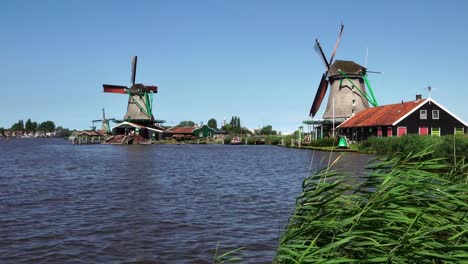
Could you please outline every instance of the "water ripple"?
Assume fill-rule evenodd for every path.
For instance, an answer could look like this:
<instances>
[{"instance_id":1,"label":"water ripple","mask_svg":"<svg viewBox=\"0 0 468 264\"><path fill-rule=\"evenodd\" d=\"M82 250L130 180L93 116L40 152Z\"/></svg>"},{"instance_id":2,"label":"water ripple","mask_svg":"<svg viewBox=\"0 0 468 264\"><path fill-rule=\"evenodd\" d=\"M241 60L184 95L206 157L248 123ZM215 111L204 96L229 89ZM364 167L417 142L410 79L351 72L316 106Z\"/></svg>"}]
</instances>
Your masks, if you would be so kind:
<instances>
[{"instance_id":1,"label":"water ripple","mask_svg":"<svg viewBox=\"0 0 468 264\"><path fill-rule=\"evenodd\" d=\"M130 146L76 146L62 140L51 139L0 141L0 152L5 153L0 162L0 263L211 263L218 243L222 251L244 246L242 253L247 263L271 263L280 233L293 209L295 198L300 193L302 180L306 177L313 152L269 146L178 145ZM352 157L353 162L345 164L360 169L367 159ZM314 169L324 165L320 162L322 154L315 153Z\"/></svg>"}]
</instances>

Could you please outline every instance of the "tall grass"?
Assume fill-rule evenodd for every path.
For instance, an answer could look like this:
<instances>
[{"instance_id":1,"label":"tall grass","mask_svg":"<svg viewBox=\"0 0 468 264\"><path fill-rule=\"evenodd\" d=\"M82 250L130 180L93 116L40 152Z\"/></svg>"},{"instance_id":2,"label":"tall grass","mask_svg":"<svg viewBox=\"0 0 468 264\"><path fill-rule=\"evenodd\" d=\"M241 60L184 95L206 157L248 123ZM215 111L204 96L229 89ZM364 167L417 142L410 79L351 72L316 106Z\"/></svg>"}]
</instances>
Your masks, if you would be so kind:
<instances>
[{"instance_id":1,"label":"tall grass","mask_svg":"<svg viewBox=\"0 0 468 264\"><path fill-rule=\"evenodd\" d=\"M385 137L379 138L375 137L371 137L364 141L359 143L358 149L362 152L391 155L407 155L411 153L419 152L428 147L429 146L433 146L433 150L432 157L444 157L453 163L457 159L467 159L468 153L468 135L434 137L428 136L408 135L401 137ZM454 152L457 154L454 157Z\"/></svg>"},{"instance_id":2,"label":"tall grass","mask_svg":"<svg viewBox=\"0 0 468 264\"><path fill-rule=\"evenodd\" d=\"M427 147L417 153L410 151L408 155L394 155L388 159L372 165L373 172L358 187L349 182L345 174L325 169L317 172L306 179L303 184L303 190L296 203L296 208L282 237L275 258L275 263L468 263L468 191L467 176L454 177L459 173L446 159L435 157L434 151Z\"/></svg>"}]
</instances>

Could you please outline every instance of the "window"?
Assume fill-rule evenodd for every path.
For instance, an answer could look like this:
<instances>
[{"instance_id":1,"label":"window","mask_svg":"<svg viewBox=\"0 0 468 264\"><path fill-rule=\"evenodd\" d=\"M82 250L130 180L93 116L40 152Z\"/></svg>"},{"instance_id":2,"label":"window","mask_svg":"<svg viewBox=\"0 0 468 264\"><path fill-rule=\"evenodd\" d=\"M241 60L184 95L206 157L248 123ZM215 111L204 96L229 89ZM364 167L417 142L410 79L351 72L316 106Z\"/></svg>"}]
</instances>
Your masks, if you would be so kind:
<instances>
[{"instance_id":1,"label":"window","mask_svg":"<svg viewBox=\"0 0 468 264\"><path fill-rule=\"evenodd\" d=\"M403 136L407 134L407 127L398 127L397 130L397 135L398 137Z\"/></svg>"},{"instance_id":2,"label":"window","mask_svg":"<svg viewBox=\"0 0 468 264\"><path fill-rule=\"evenodd\" d=\"M432 119L439 119L439 110L432 110Z\"/></svg>"},{"instance_id":3,"label":"window","mask_svg":"<svg viewBox=\"0 0 468 264\"><path fill-rule=\"evenodd\" d=\"M420 119L427 119L427 110L420 110Z\"/></svg>"},{"instance_id":4,"label":"window","mask_svg":"<svg viewBox=\"0 0 468 264\"><path fill-rule=\"evenodd\" d=\"M203 132L199 132L199 137L202 138L203 136Z\"/></svg>"},{"instance_id":5,"label":"window","mask_svg":"<svg viewBox=\"0 0 468 264\"><path fill-rule=\"evenodd\" d=\"M393 132L392 127L387 127L387 137L392 137L393 136Z\"/></svg>"},{"instance_id":6,"label":"window","mask_svg":"<svg viewBox=\"0 0 468 264\"><path fill-rule=\"evenodd\" d=\"M462 127L455 127L454 130L454 134L457 135L463 135L464 133L464 128Z\"/></svg>"},{"instance_id":7,"label":"window","mask_svg":"<svg viewBox=\"0 0 468 264\"><path fill-rule=\"evenodd\" d=\"M428 135L429 129L428 127L419 127L419 135Z\"/></svg>"},{"instance_id":8,"label":"window","mask_svg":"<svg viewBox=\"0 0 468 264\"><path fill-rule=\"evenodd\" d=\"M379 127L377 129L377 137L382 137L382 129L383 128Z\"/></svg>"},{"instance_id":9,"label":"window","mask_svg":"<svg viewBox=\"0 0 468 264\"><path fill-rule=\"evenodd\" d=\"M434 126L431 130L431 135L434 136L440 136L440 128L434 128Z\"/></svg>"}]
</instances>

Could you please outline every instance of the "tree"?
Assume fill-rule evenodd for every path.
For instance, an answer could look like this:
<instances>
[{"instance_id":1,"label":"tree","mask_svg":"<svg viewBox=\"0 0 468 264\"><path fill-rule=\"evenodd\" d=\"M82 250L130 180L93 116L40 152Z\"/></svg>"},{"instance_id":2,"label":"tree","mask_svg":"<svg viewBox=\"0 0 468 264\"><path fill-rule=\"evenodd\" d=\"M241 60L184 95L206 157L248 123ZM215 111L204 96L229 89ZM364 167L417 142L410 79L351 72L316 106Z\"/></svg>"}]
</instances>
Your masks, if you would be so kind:
<instances>
[{"instance_id":1,"label":"tree","mask_svg":"<svg viewBox=\"0 0 468 264\"><path fill-rule=\"evenodd\" d=\"M24 125L23 120L19 120L18 122L13 125L10 129L12 132L20 131L24 131Z\"/></svg>"},{"instance_id":2,"label":"tree","mask_svg":"<svg viewBox=\"0 0 468 264\"><path fill-rule=\"evenodd\" d=\"M266 125L268 126L264 126L260 131L260 134L263 135L276 135L276 131L273 130L271 125Z\"/></svg>"},{"instance_id":3,"label":"tree","mask_svg":"<svg viewBox=\"0 0 468 264\"><path fill-rule=\"evenodd\" d=\"M5 134L5 129L2 127L0 127L0 135L4 136Z\"/></svg>"},{"instance_id":4,"label":"tree","mask_svg":"<svg viewBox=\"0 0 468 264\"><path fill-rule=\"evenodd\" d=\"M54 122L50 121L47 121L43 122L39 125L38 130L46 132L51 132L55 131L55 126Z\"/></svg>"},{"instance_id":5,"label":"tree","mask_svg":"<svg viewBox=\"0 0 468 264\"><path fill-rule=\"evenodd\" d=\"M195 126L195 122L191 121L182 121L175 127L191 127Z\"/></svg>"},{"instance_id":6,"label":"tree","mask_svg":"<svg viewBox=\"0 0 468 264\"><path fill-rule=\"evenodd\" d=\"M217 122L214 118L210 118L212 119L209 119L207 125L212 128L215 129L217 129Z\"/></svg>"},{"instance_id":7,"label":"tree","mask_svg":"<svg viewBox=\"0 0 468 264\"><path fill-rule=\"evenodd\" d=\"M31 125L31 131L36 132L38 128L38 126L37 122L32 122Z\"/></svg>"},{"instance_id":8,"label":"tree","mask_svg":"<svg viewBox=\"0 0 468 264\"><path fill-rule=\"evenodd\" d=\"M232 125L229 123L225 124L225 125L221 127L221 130L223 130L227 132L232 132Z\"/></svg>"},{"instance_id":9,"label":"tree","mask_svg":"<svg viewBox=\"0 0 468 264\"><path fill-rule=\"evenodd\" d=\"M236 116L233 116L231 119L230 126L231 124L232 130L229 132L236 133L242 133L242 130L240 118Z\"/></svg>"},{"instance_id":10,"label":"tree","mask_svg":"<svg viewBox=\"0 0 468 264\"><path fill-rule=\"evenodd\" d=\"M25 125L25 129L27 132L31 132L32 130L32 123L30 118L26 121Z\"/></svg>"}]
</instances>

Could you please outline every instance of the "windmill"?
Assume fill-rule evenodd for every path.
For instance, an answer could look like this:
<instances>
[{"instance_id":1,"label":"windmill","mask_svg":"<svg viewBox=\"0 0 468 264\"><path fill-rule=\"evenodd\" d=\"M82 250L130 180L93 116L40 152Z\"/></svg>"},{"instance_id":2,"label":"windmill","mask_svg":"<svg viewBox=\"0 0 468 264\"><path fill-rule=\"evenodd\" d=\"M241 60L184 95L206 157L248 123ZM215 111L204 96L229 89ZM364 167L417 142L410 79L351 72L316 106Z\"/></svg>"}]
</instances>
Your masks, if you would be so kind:
<instances>
[{"instance_id":1,"label":"windmill","mask_svg":"<svg viewBox=\"0 0 468 264\"><path fill-rule=\"evenodd\" d=\"M377 107L377 102L369 83L366 73L366 68L352 61L337 60L333 61L335 55L345 26L341 24L340 32L333 51L328 61L318 40L315 41L315 49L324 62L326 70L322 75L309 115L313 118L316 114L326 94L329 85L331 86L326 108L323 117L324 120L334 120L341 122L351 117L358 112L369 107L369 103ZM369 95L366 91L365 85L369 88Z\"/></svg>"},{"instance_id":2,"label":"windmill","mask_svg":"<svg viewBox=\"0 0 468 264\"><path fill-rule=\"evenodd\" d=\"M102 128L101 130L105 133L111 133L110 122L110 121L114 121L117 119L113 118L106 119L105 113L105 109L103 107L102 112L102 119L92 121L93 123L94 128L95 128L94 123L97 122L101 122L102 124Z\"/></svg>"},{"instance_id":3,"label":"windmill","mask_svg":"<svg viewBox=\"0 0 468 264\"><path fill-rule=\"evenodd\" d=\"M158 92L158 86L147 86L143 84L139 84L135 83L137 63L137 56L134 56L133 59L132 64L131 87L115 85L103 84L104 92L111 93L128 94L129 96L127 108L127 111L124 117L124 121L128 121L140 124L149 125L153 125L155 120L152 112L152 108L153 94Z\"/></svg>"}]
</instances>

